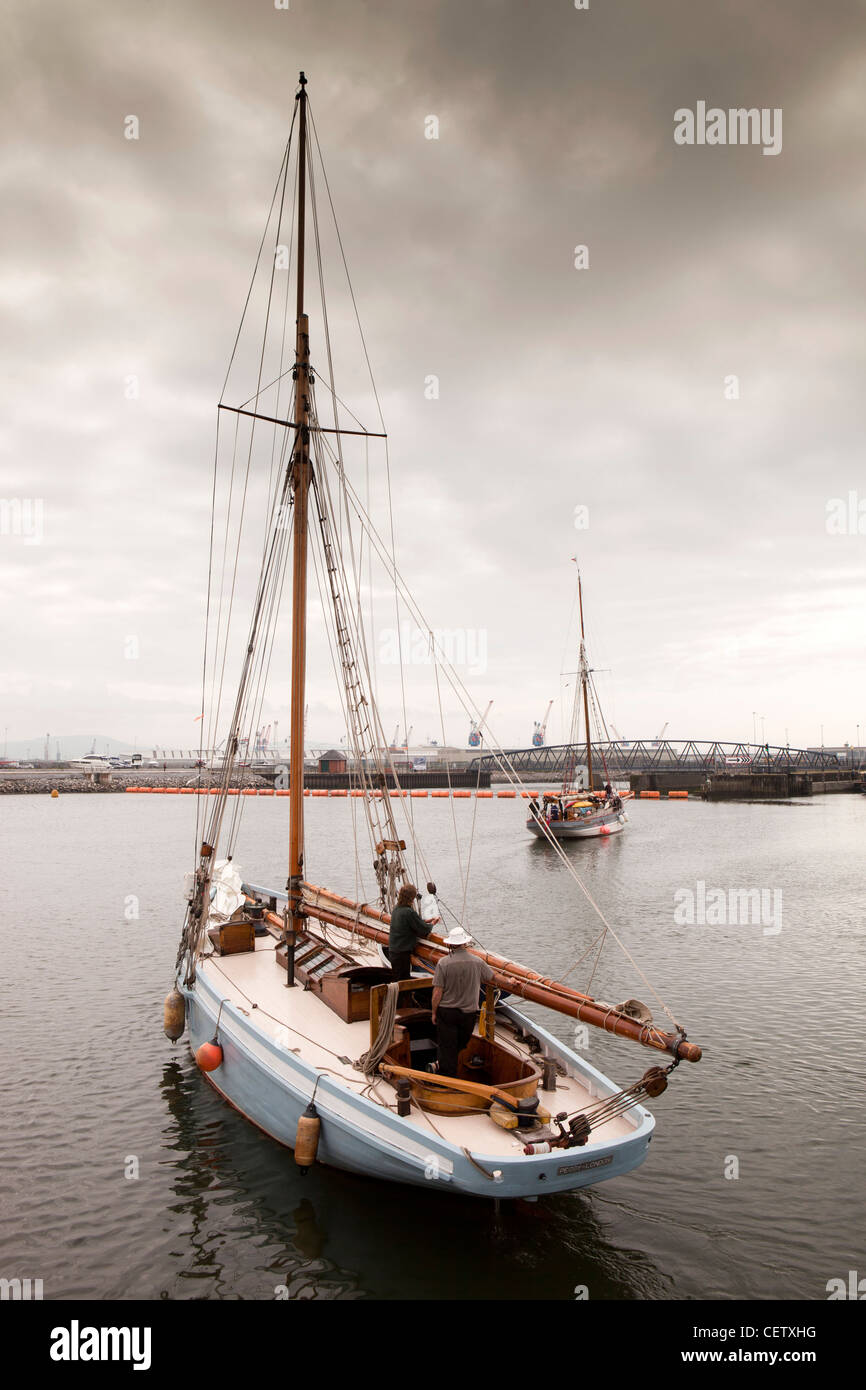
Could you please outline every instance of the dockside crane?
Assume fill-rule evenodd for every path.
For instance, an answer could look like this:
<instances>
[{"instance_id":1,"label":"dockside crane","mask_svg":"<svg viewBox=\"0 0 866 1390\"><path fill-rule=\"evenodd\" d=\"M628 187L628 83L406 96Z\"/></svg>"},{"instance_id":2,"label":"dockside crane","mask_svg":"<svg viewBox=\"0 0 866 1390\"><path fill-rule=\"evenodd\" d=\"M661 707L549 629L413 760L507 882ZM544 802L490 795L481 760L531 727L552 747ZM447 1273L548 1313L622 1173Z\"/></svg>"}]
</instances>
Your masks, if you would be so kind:
<instances>
[{"instance_id":1,"label":"dockside crane","mask_svg":"<svg viewBox=\"0 0 866 1390\"><path fill-rule=\"evenodd\" d=\"M535 747L544 747L547 724L554 701L552 699L548 706L542 721L535 722L532 738L532 745Z\"/></svg>"},{"instance_id":2,"label":"dockside crane","mask_svg":"<svg viewBox=\"0 0 866 1390\"><path fill-rule=\"evenodd\" d=\"M479 721L471 720L468 741L470 747L475 748L480 747L483 742L483 727L493 703L491 699L483 715Z\"/></svg>"}]
</instances>

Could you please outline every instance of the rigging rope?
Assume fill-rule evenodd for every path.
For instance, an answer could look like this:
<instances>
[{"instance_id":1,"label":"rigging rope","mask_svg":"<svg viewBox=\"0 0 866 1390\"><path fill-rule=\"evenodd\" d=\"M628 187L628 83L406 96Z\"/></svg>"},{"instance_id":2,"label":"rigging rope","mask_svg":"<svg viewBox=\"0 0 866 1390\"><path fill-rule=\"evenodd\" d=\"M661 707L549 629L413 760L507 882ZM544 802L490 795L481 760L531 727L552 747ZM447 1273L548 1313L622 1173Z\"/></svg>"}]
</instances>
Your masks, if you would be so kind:
<instances>
[{"instance_id":1,"label":"rigging rope","mask_svg":"<svg viewBox=\"0 0 866 1390\"><path fill-rule=\"evenodd\" d=\"M356 1066L368 1076L376 1076L378 1068L390 1046L395 1025L400 989L400 981L392 981L387 985L385 998L383 1002L376 1039L371 1048L361 1056Z\"/></svg>"},{"instance_id":2,"label":"rigging rope","mask_svg":"<svg viewBox=\"0 0 866 1390\"><path fill-rule=\"evenodd\" d=\"M350 493L353 507L361 525L365 528L380 560L389 575L400 588L404 602L418 624L428 631L432 632L375 526L365 510L355 490L346 478L346 486ZM648 979L616 932L560 845L548 831L548 839L567 871L642 981L654 996L660 1007L676 1027L680 1027L671 1011ZM440 665L449 683L466 710L482 720L483 716L459 676L443 653L440 653ZM488 725L488 732L496 745L491 752L492 757L510 785L521 790L527 790Z\"/></svg>"},{"instance_id":3,"label":"rigging rope","mask_svg":"<svg viewBox=\"0 0 866 1390\"><path fill-rule=\"evenodd\" d=\"M352 525L347 525L349 557L356 577L357 604L342 601L343 593L349 593L343 552L343 513L348 523L351 510L361 525L360 563L363 564L363 537L368 539L368 563L371 565L374 551L394 586L397 647L400 665L401 706L408 743L408 721L400 612L401 601L416 623L428 633L431 649L436 657L437 693L444 737L439 666L465 711L485 722L466 688L437 643L397 566L390 458L387 436L384 444L390 547L383 541L345 472L339 433L336 433L336 453L318 429L312 432L316 467L313 470L313 493L319 515L323 568L327 572L334 607L333 620L337 647L341 651L346 706L366 809L373 834L380 808L390 828L394 823L390 799L372 797L363 757L365 751L379 773L383 772L382 754L388 757L396 789L401 791L395 765L383 733L377 703L370 704L363 696L365 724L363 727L352 690L361 691L360 674L370 692L374 682L363 623L363 606L360 598L360 567L355 562ZM219 794L211 811L209 842L216 845L222 824L230 779L240 745L242 727L249 714L260 712L273 646L274 621L285 575L284 565L288 546L273 527L273 507L267 507L271 542L265 547L241 678L231 723ZM241 505L226 613L222 663L219 669L219 685L211 717L218 721L225 673L228 639L238 578L239 556L249 487L251 461L257 421L252 422L243 479ZM566 855L563 849L548 832L553 849L605 928L602 943L609 932L641 979L676 1026L675 1018L643 973ZM283 159L223 388L225 394L281 183L277 237L282 224L291 153L291 131ZM384 431L384 419L311 110L308 113L379 418ZM308 155L311 197L329 376L332 384L334 378L320 244L312 147ZM223 595L225 592L230 517L239 436L236 426L223 546L223 575L218 613L214 654L214 686L222 626ZM275 258L269 274L267 312L253 400L258 405L263 389L266 346L274 291ZM526 790L491 730L488 730L494 745L491 756L512 786ZM415 872L418 877L419 854L423 863L413 806L403 807L415 855ZM325 463L330 454L337 474L341 507L333 509ZM465 914L475 828L474 814L465 874L458 848ZM285 470L282 489L273 488L273 499L291 500L290 468ZM231 842L240 824L242 801L235 807L231 823ZM332 397L335 429L339 430L338 399L332 385L327 386ZM260 651L256 648L261 627L272 630ZM285 373L282 347L277 378L278 393ZM213 556L213 521L208 585L209 613ZM346 682L351 671L348 661L360 675L356 686ZM311 419L316 420L313 377L311 376ZM281 464L294 436L287 430ZM286 310L283 317L283 340L285 339ZM367 501L369 505L369 470L367 474ZM270 479L273 479L273 445ZM335 529L330 522L332 516L337 520ZM203 665L207 669L207 646Z\"/></svg>"}]
</instances>

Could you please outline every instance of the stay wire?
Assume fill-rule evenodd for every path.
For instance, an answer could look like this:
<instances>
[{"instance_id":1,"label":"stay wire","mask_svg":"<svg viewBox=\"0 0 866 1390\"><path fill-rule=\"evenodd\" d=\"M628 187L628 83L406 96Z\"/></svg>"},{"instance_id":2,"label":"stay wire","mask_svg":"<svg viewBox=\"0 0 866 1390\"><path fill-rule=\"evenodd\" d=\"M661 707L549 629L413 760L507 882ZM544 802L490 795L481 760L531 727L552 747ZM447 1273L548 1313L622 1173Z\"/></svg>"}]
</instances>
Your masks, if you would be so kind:
<instances>
[{"instance_id":1,"label":"stay wire","mask_svg":"<svg viewBox=\"0 0 866 1390\"><path fill-rule=\"evenodd\" d=\"M611 924L559 844L548 830L547 838L569 874L635 971L676 1027L680 1026L669 1008L661 998ZM421 626L430 630L386 546L351 485L346 479L346 485L350 490L355 512L375 546L380 560L399 586L406 604ZM464 708L483 721L483 717L454 669L442 654L442 671ZM488 724L488 730L496 746L490 754L510 785L525 791L526 789Z\"/></svg>"}]
</instances>

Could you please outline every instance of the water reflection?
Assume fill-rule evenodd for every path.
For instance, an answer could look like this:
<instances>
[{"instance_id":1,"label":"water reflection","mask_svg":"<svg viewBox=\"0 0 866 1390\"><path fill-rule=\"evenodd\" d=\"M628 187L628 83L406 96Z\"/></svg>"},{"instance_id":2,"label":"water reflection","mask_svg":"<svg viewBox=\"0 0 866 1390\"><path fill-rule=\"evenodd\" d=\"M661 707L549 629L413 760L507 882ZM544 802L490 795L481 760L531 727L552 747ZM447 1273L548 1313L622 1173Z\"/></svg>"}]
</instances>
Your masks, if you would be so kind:
<instances>
[{"instance_id":1,"label":"water reflection","mask_svg":"<svg viewBox=\"0 0 866 1390\"><path fill-rule=\"evenodd\" d=\"M178 1281L205 1281L193 1296L310 1299L360 1298L357 1275L322 1255L327 1239L310 1196L297 1191L303 1180L286 1151L259 1134L212 1091L191 1063L185 1067L174 1061L163 1066L161 1090L171 1120L163 1132L163 1150L173 1153L173 1189L178 1199L169 1209L182 1223L185 1250L184 1263L177 1273ZM180 1287L172 1296L188 1296ZM252 1259L252 1270L242 1273Z\"/></svg>"}]
</instances>

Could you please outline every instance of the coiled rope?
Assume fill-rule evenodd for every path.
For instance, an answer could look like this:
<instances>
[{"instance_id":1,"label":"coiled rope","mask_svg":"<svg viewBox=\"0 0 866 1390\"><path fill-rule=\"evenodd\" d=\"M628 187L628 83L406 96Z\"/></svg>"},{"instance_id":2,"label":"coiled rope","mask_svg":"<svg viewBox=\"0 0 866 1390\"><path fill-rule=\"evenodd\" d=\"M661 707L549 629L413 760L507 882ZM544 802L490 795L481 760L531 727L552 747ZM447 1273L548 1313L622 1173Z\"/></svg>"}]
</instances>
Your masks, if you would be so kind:
<instances>
[{"instance_id":1,"label":"coiled rope","mask_svg":"<svg viewBox=\"0 0 866 1390\"><path fill-rule=\"evenodd\" d=\"M393 981L388 984L379 1023L379 1027L376 1039L372 1047L361 1057L356 1065L368 1076L376 1076L380 1064L390 1046L396 1018L399 993L399 982Z\"/></svg>"}]
</instances>

